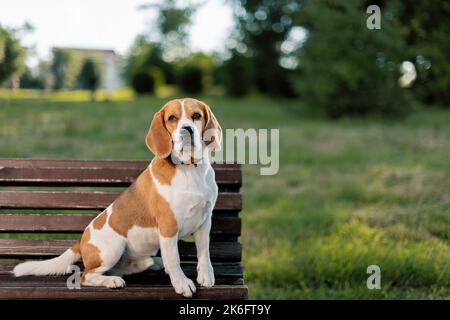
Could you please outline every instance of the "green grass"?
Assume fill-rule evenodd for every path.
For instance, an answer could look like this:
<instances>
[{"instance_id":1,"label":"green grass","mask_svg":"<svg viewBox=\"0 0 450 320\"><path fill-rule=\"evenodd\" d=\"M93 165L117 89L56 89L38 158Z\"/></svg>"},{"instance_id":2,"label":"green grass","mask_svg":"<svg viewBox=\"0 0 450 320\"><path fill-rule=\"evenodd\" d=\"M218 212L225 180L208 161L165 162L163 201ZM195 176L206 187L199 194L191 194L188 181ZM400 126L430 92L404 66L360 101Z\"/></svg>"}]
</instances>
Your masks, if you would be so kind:
<instances>
[{"instance_id":1,"label":"green grass","mask_svg":"<svg viewBox=\"0 0 450 320\"><path fill-rule=\"evenodd\" d=\"M258 98L236 100L219 97L205 97L205 101L211 105L224 128L280 128L280 172L275 176L259 176L259 166L244 166L243 248L246 280L249 286L251 298L308 299L328 299L351 298L424 299L449 298L450 278L450 111L422 109L403 121L351 120L328 121L309 115L295 101L273 100ZM66 158L87 159L151 159L143 141L152 115L168 99L147 98L131 101L91 102L67 102L48 100L0 100L0 157ZM380 265L382 290L366 289L367 265Z\"/></svg>"}]
</instances>

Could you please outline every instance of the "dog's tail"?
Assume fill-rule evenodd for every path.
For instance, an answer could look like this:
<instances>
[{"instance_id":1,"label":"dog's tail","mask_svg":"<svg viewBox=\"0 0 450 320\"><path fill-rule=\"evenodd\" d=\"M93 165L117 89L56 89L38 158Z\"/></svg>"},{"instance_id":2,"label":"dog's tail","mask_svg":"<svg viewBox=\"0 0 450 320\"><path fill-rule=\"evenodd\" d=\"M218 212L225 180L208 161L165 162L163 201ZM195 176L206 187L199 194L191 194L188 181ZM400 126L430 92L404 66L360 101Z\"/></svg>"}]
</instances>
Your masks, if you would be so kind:
<instances>
[{"instance_id":1,"label":"dog's tail","mask_svg":"<svg viewBox=\"0 0 450 320\"><path fill-rule=\"evenodd\" d=\"M61 255L52 259L41 261L30 261L19 264L14 268L13 272L16 277L24 276L29 275L34 275L38 276L43 275L62 275L68 273L70 266L81 259L80 248L80 244L78 240L71 248L67 250Z\"/></svg>"}]
</instances>

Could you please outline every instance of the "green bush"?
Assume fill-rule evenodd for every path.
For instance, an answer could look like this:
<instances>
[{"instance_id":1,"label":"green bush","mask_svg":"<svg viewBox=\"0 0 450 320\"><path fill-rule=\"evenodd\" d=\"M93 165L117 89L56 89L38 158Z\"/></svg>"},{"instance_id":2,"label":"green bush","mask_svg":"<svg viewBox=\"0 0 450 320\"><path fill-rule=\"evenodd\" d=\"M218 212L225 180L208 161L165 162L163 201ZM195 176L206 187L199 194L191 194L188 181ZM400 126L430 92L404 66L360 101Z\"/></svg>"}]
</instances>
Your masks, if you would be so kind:
<instances>
[{"instance_id":1,"label":"green bush","mask_svg":"<svg viewBox=\"0 0 450 320\"><path fill-rule=\"evenodd\" d=\"M179 84L182 90L187 93L197 94L203 92L203 72L200 67L194 66L186 66L180 71L180 75Z\"/></svg>"},{"instance_id":2,"label":"green bush","mask_svg":"<svg viewBox=\"0 0 450 320\"><path fill-rule=\"evenodd\" d=\"M29 68L27 68L20 78L20 87L26 89L44 89L45 87L45 82L43 78L38 75L39 76L34 76Z\"/></svg>"},{"instance_id":3,"label":"green bush","mask_svg":"<svg viewBox=\"0 0 450 320\"><path fill-rule=\"evenodd\" d=\"M133 88L137 87L140 91L136 93L153 92L158 88L166 84L171 84L175 82L175 78L173 66L162 59L162 49L159 44L151 42L145 36L141 35L136 38L136 39L130 51L130 54L126 57L126 61L123 76ZM133 84L136 82L136 86Z\"/></svg>"},{"instance_id":4,"label":"green bush","mask_svg":"<svg viewBox=\"0 0 450 320\"><path fill-rule=\"evenodd\" d=\"M139 94L152 93L154 92L155 86L155 80L153 76L148 72L138 72L133 75L131 80L131 84L135 92Z\"/></svg>"}]
</instances>

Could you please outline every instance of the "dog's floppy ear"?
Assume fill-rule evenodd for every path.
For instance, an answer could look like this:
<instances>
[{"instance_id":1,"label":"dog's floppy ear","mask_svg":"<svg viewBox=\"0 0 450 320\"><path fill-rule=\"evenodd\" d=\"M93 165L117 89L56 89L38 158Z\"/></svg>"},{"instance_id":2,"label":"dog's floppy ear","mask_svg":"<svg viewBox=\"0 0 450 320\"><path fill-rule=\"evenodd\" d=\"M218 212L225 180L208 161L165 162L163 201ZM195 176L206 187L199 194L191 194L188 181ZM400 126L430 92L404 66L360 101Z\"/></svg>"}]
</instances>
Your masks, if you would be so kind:
<instances>
[{"instance_id":1,"label":"dog's floppy ear","mask_svg":"<svg viewBox=\"0 0 450 320\"><path fill-rule=\"evenodd\" d=\"M203 132L203 140L206 146L216 151L221 151L222 133L222 129L215 116L211 110L209 106L202 102L200 102L204 109L205 117L205 126Z\"/></svg>"},{"instance_id":2,"label":"dog's floppy ear","mask_svg":"<svg viewBox=\"0 0 450 320\"><path fill-rule=\"evenodd\" d=\"M150 126L150 128L146 137L146 142L147 146L154 155L158 158L165 158L169 156L172 150L172 139L170 134L166 128L164 124L163 111L161 110L155 114Z\"/></svg>"}]
</instances>

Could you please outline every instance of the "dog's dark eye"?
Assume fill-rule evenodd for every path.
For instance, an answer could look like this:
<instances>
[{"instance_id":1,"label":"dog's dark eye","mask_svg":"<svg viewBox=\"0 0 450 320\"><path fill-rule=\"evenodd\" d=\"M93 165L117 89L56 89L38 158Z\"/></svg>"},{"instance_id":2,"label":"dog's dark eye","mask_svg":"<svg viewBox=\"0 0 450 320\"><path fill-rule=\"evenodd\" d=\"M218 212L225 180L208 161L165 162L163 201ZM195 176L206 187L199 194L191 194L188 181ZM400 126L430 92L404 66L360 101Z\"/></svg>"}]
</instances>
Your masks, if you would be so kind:
<instances>
[{"instance_id":1,"label":"dog's dark eye","mask_svg":"<svg viewBox=\"0 0 450 320\"><path fill-rule=\"evenodd\" d=\"M176 116L172 115L170 116L169 116L168 120L171 122L175 122L177 120Z\"/></svg>"},{"instance_id":2,"label":"dog's dark eye","mask_svg":"<svg viewBox=\"0 0 450 320\"><path fill-rule=\"evenodd\" d=\"M201 119L201 114L199 113L194 113L192 116L192 118L194 121L197 120Z\"/></svg>"}]
</instances>

